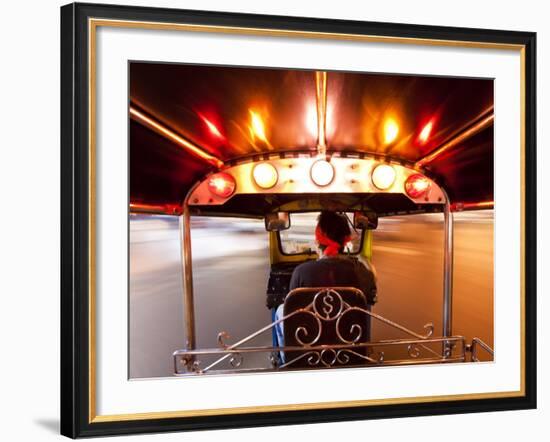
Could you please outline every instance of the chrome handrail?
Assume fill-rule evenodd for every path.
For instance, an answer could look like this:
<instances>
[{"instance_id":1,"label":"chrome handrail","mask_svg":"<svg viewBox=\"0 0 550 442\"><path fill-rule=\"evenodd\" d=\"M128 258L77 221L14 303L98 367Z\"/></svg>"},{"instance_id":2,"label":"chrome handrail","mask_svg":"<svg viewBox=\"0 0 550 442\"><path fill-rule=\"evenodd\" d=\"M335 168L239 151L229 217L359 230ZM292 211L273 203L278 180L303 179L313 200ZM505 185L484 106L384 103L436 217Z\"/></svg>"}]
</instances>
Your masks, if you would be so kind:
<instances>
[{"instance_id":1,"label":"chrome handrail","mask_svg":"<svg viewBox=\"0 0 550 442\"><path fill-rule=\"evenodd\" d=\"M259 329L233 344L227 345L223 340L229 338L229 334L225 332L218 333L219 348L203 349L184 349L173 352L175 375L203 374L212 370L226 360L234 370L242 365L244 354L261 353L293 352L298 351L302 353L281 365L275 364L274 368L255 369L251 371L265 371L290 368L298 361L306 362L309 367L323 366L329 368L349 364L351 355L369 364L380 365L399 365L408 363L465 362L467 351L475 351L477 344L492 351L484 342L476 338L471 345L467 347L464 336L451 336L433 337L433 324L429 323L424 326L425 334L417 333L401 325L361 307L352 306L343 300L340 291L351 291L364 298L360 290L349 287L326 287L324 288L300 288L289 292L288 297L305 293L313 294L313 300L308 304ZM285 346L260 346L244 347L246 343L296 315L307 315L314 320L315 329L305 325L296 327L294 338L301 345ZM408 335L408 338L361 342L364 324L354 321L346 334L352 335L347 338L342 335L340 328L342 317L351 312L355 312L378 320ZM410 360L385 360L384 351L374 352L377 348L387 346L406 346ZM318 344L324 326L334 327L338 341L333 344ZM456 351L442 355L428 347L428 344L448 344ZM201 367L201 360L197 357L206 355L221 356L205 367ZM372 349L373 353L358 354L357 349ZM422 357L423 349L431 353L431 357ZM217 369L216 373L234 371ZM305 343L303 337L314 337ZM476 352L471 360L477 360Z\"/></svg>"},{"instance_id":2,"label":"chrome handrail","mask_svg":"<svg viewBox=\"0 0 550 442\"><path fill-rule=\"evenodd\" d=\"M479 346L485 350L487 352L493 357L494 357L494 351L489 345L479 338L476 337L472 339L472 343L466 348L471 354L471 358L472 362L479 362L479 360L477 356L477 347Z\"/></svg>"}]
</instances>

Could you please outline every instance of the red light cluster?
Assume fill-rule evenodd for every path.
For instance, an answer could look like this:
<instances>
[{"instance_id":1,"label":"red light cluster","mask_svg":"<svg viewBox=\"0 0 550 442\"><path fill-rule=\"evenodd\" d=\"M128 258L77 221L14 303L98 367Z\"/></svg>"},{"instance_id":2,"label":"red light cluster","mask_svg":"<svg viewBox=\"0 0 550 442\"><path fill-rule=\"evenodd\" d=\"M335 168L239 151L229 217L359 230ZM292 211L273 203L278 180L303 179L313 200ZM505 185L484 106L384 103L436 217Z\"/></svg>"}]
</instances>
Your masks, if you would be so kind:
<instances>
[{"instance_id":1,"label":"red light cluster","mask_svg":"<svg viewBox=\"0 0 550 442\"><path fill-rule=\"evenodd\" d=\"M209 178L208 183L208 188L211 193L219 197L223 198L227 198L235 192L236 188L236 183L235 178L231 175L225 172L221 172L213 175Z\"/></svg>"},{"instance_id":2,"label":"red light cluster","mask_svg":"<svg viewBox=\"0 0 550 442\"><path fill-rule=\"evenodd\" d=\"M419 174L413 174L408 177L405 183L405 190L407 194L410 198L415 199L422 197L428 190L431 184L431 182L428 178L423 175Z\"/></svg>"}]
</instances>

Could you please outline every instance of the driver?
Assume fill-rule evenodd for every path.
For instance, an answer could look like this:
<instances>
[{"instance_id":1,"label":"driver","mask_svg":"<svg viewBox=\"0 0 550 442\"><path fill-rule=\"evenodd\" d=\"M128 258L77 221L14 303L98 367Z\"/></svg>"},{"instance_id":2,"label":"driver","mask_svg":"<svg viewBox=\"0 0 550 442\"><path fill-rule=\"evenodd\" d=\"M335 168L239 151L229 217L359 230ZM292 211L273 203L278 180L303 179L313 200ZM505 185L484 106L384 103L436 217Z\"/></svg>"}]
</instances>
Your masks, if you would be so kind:
<instances>
[{"instance_id":1,"label":"driver","mask_svg":"<svg viewBox=\"0 0 550 442\"><path fill-rule=\"evenodd\" d=\"M345 246L351 239L351 233L350 224L346 216L335 212L325 211L320 213L315 231L315 237L318 249L319 258L315 261L310 261L300 264L294 269L289 286L289 290L301 287L354 287L360 289L366 297L369 310L376 301L376 279L374 269L368 262L355 259L345 253ZM276 325L276 333L279 346L284 346L283 322ZM284 303L277 308L275 320L282 319ZM367 334L370 341L370 316L367 316ZM281 351L281 357L284 363L284 356Z\"/></svg>"}]
</instances>

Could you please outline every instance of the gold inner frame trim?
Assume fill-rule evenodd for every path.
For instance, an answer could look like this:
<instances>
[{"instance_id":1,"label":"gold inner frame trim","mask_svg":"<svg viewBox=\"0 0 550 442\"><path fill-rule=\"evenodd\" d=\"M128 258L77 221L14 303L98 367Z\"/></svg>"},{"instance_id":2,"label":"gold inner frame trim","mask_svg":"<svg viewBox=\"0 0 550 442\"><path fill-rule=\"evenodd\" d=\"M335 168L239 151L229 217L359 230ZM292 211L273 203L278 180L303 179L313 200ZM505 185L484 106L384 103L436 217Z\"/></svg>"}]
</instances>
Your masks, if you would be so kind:
<instances>
[{"instance_id":1,"label":"gold inner frame trim","mask_svg":"<svg viewBox=\"0 0 550 442\"><path fill-rule=\"evenodd\" d=\"M372 406L377 405L404 404L449 401L520 397L525 395L525 213L525 46L520 44L503 44L499 43L400 37L270 29L154 22L88 18L88 43L89 153L89 287L89 423L125 421L239 414L258 412L272 412ZM96 131L96 31L99 26L107 27L198 32L252 36L286 37L395 44L409 44L413 45L489 49L518 51L520 55L520 76L521 101L520 120L521 206L520 247L521 253L520 276L521 280L520 301L520 391L469 393L464 394L330 402L210 409L103 415L96 415L96 287L95 283L96 267L96 210L96 166L95 161Z\"/></svg>"},{"instance_id":2,"label":"gold inner frame trim","mask_svg":"<svg viewBox=\"0 0 550 442\"><path fill-rule=\"evenodd\" d=\"M354 34L289 30L222 26L173 23L166 23L109 19L98 19L90 18L90 22L93 27L97 26L157 30L171 30L193 32L199 32L261 36L269 36L303 38L369 42L440 46L446 46L507 50L520 50L525 46L518 44L503 44L499 43L451 40L414 38L410 37L400 37Z\"/></svg>"},{"instance_id":3,"label":"gold inner frame trim","mask_svg":"<svg viewBox=\"0 0 550 442\"><path fill-rule=\"evenodd\" d=\"M89 388L89 403L88 418L90 423L93 422L96 416L96 376L95 372L96 362L96 284L95 280L96 274L96 161L96 27L90 19L88 25L89 46L88 59L89 79L88 77L89 111L88 119L89 127L89 204L88 209L89 219L88 223L89 227L89 254L88 258L89 266L89 272L88 276L89 280L89 310L88 314L89 324L89 376L88 380Z\"/></svg>"},{"instance_id":4,"label":"gold inner frame trim","mask_svg":"<svg viewBox=\"0 0 550 442\"><path fill-rule=\"evenodd\" d=\"M525 177L525 151L526 147L525 136L526 116L525 118L526 104L526 100L525 79L526 75L525 52L525 46L520 51L520 117L521 121L520 126L520 282L520 356L521 362L520 373L520 391L525 395L525 341L526 337L525 314L525 219L525 196L526 192Z\"/></svg>"},{"instance_id":5,"label":"gold inner frame trim","mask_svg":"<svg viewBox=\"0 0 550 442\"><path fill-rule=\"evenodd\" d=\"M471 399L474 394L461 394L459 395L446 395L425 397L378 399L374 399L362 401L347 401L294 404L251 407L243 407L215 409L190 410L125 414L97 416L90 422L97 423L102 422L125 421L169 418L225 415L233 415L262 412L274 412L308 410L319 410L333 408L356 407L380 405L385 405L422 403L440 401L455 401L467 399ZM474 395L476 399L487 399L517 397L522 396L521 392L510 392L482 393Z\"/></svg>"}]
</instances>

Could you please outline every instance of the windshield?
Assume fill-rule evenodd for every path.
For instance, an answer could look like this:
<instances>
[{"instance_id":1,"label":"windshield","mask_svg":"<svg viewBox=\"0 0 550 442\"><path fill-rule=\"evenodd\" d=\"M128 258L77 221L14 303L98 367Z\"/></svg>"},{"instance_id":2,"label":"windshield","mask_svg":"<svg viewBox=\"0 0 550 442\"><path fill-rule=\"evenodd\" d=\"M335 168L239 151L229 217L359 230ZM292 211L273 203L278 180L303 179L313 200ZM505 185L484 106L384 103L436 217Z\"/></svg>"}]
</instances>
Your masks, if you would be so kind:
<instances>
[{"instance_id":1,"label":"windshield","mask_svg":"<svg viewBox=\"0 0 550 442\"><path fill-rule=\"evenodd\" d=\"M316 252L316 245L314 233L317 222L317 218L320 212L308 212L306 213L293 213L290 215L291 221L291 225L289 229L279 232L281 248L284 254L304 254ZM352 239L346 248L346 253L358 254L361 247L361 231L355 231L350 222L350 227L352 230ZM348 219L352 219L353 213L346 213Z\"/></svg>"}]
</instances>

